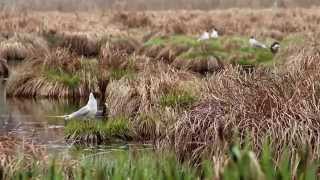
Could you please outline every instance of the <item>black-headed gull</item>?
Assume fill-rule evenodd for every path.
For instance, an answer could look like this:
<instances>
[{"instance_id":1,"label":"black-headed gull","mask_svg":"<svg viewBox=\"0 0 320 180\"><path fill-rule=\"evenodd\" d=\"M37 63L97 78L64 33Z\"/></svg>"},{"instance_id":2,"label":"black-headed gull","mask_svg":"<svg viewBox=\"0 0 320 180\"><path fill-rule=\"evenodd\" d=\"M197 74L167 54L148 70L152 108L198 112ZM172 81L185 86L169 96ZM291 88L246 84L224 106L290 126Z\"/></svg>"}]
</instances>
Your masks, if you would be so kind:
<instances>
[{"instance_id":1,"label":"black-headed gull","mask_svg":"<svg viewBox=\"0 0 320 180\"><path fill-rule=\"evenodd\" d=\"M280 47L280 43L279 42L276 42L272 43L272 44L270 48L271 52L274 54L275 54L279 51Z\"/></svg>"}]
</instances>

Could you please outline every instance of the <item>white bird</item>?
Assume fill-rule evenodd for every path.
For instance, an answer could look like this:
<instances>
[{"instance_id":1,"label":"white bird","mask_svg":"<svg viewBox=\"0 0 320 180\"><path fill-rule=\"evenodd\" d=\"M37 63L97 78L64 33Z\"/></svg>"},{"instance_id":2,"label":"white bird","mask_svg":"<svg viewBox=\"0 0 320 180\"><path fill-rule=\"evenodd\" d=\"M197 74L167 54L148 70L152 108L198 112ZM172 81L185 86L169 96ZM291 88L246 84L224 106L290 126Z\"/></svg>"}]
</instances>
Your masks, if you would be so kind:
<instances>
[{"instance_id":1,"label":"white bird","mask_svg":"<svg viewBox=\"0 0 320 180\"><path fill-rule=\"evenodd\" d=\"M62 116L65 118L63 119L69 120L69 119L85 117L94 118L96 114L98 109L97 104L97 102L92 92L91 94L90 92L89 99L86 105L77 111L72 113L68 115Z\"/></svg>"},{"instance_id":2,"label":"white bird","mask_svg":"<svg viewBox=\"0 0 320 180\"><path fill-rule=\"evenodd\" d=\"M211 38L215 39L219 37L218 32L217 33L216 29L213 28L211 34L210 33L210 38Z\"/></svg>"},{"instance_id":3,"label":"white bird","mask_svg":"<svg viewBox=\"0 0 320 180\"><path fill-rule=\"evenodd\" d=\"M206 30L198 39L198 41L201 41L210 39L210 35Z\"/></svg>"},{"instance_id":4,"label":"white bird","mask_svg":"<svg viewBox=\"0 0 320 180\"><path fill-rule=\"evenodd\" d=\"M252 47L257 48L264 48L264 49L268 47L266 45L261 43L258 41L252 36L249 41L249 43Z\"/></svg>"}]
</instances>

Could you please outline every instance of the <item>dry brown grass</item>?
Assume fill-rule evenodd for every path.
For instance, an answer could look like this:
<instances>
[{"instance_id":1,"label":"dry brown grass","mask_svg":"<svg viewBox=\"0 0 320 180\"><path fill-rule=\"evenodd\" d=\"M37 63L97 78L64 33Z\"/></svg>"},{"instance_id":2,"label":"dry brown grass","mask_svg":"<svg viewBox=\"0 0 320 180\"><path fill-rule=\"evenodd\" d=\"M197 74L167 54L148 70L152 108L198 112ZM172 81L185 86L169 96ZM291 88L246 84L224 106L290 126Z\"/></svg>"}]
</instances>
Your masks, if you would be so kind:
<instances>
[{"instance_id":1,"label":"dry brown grass","mask_svg":"<svg viewBox=\"0 0 320 180\"><path fill-rule=\"evenodd\" d=\"M20 160L20 161L23 159L19 159L19 152L22 156L23 153L23 157L26 161L33 161L37 159L45 160L48 158L45 149L25 141L21 139L10 136L1 136L0 139L0 167L4 172L12 170L14 170L16 164L15 163ZM30 164L26 164L26 166L28 165L32 165ZM6 168L7 169L2 169L2 168ZM0 174L3 175L5 174Z\"/></svg>"},{"instance_id":2,"label":"dry brown grass","mask_svg":"<svg viewBox=\"0 0 320 180\"><path fill-rule=\"evenodd\" d=\"M288 66L282 67L276 73L267 71L259 68L250 74L244 74L236 68L227 68L223 73L215 75L209 78L203 90L205 100L195 106L185 115L177 121L172 132L172 142L178 155L182 158L191 158L195 160L199 160L203 154L215 158L220 157L234 141L234 137L239 136L241 144L248 138L258 153L261 148L264 141L270 138L273 149L278 156L286 147L295 152L304 146L309 145L315 158L319 157L319 146L320 140L318 136L320 127L318 115L319 113L319 82L320 76L318 68L319 64L320 54L317 49L307 48L302 50L290 61L295 64L288 68Z\"/></svg>"},{"instance_id":3,"label":"dry brown grass","mask_svg":"<svg viewBox=\"0 0 320 180\"><path fill-rule=\"evenodd\" d=\"M305 44L295 45L289 40L286 51L282 49L276 58L282 66L271 70L259 68L250 73L246 73L238 67L230 67L212 56L205 56L201 59L183 59L181 53L193 48L203 48L192 42L189 48L185 44L174 46L143 46L140 39L147 40L151 37L169 37L173 34L183 34L194 36L214 25L222 35L248 36L255 35L260 39L274 38L278 40L285 40L288 35L306 37L306 34L315 35L320 26L320 14L317 8L305 10L301 9L266 9L261 11L244 9L219 10L206 12L198 11L122 12L118 13L112 12L103 14L97 13L28 12L26 16L0 14L0 19L11 24L7 29L1 24L0 29L6 32L12 30L18 34L5 33L1 39L0 56L10 59L26 59L17 69L15 75L11 76L8 82L7 93L12 96L25 96L64 97L87 96L90 91L97 91L106 96L109 110L109 117L125 117L130 119L137 138L143 140L162 138L164 143L172 145L181 159L190 158L197 160L206 155L212 156L224 154L238 132L242 143L247 136L252 140L255 150L259 151L264 137L270 137L275 148L279 152L286 146L297 149L306 143L311 146L316 158L320 141L318 137L319 91L319 53L315 45ZM198 77L194 73L218 72L207 77ZM19 35L30 31L35 32L40 39L23 35ZM239 48L227 43L222 48L226 49ZM193 96L202 101L191 107L194 102ZM34 25L20 23L33 19ZM312 43L316 43L317 37L313 37ZM49 42L43 42L42 36ZM299 50L303 46L308 47Z\"/></svg>"},{"instance_id":4,"label":"dry brown grass","mask_svg":"<svg viewBox=\"0 0 320 180\"><path fill-rule=\"evenodd\" d=\"M108 13L103 16L98 12L79 12L75 13L51 12L28 12L27 15L13 14L8 15L4 12L0 13L1 20L4 22L0 29L3 32L34 32L38 33L52 29L62 32L70 32L72 33L85 32L115 34L126 34L128 29L135 29L138 27L147 31L154 30L168 34L175 33L194 34L198 34L210 27L214 26L219 30L220 34L229 35L255 35L260 37L271 36L277 39L280 39L290 34L295 33L316 32L319 27L320 17L318 8L304 9L298 8L296 9L266 9L262 10L242 9L215 10L213 11L197 11L193 10L183 11L162 11L156 12L152 11L142 12L112 12ZM21 21L27 22L25 26L21 25ZM129 33L140 34L142 32L136 32L132 31Z\"/></svg>"},{"instance_id":5,"label":"dry brown grass","mask_svg":"<svg viewBox=\"0 0 320 180\"><path fill-rule=\"evenodd\" d=\"M120 23L125 26L129 28L138 28L143 27L150 26L152 22L151 21L150 16L142 12L117 12L113 15L112 20L112 22L115 23Z\"/></svg>"},{"instance_id":6,"label":"dry brown grass","mask_svg":"<svg viewBox=\"0 0 320 180\"><path fill-rule=\"evenodd\" d=\"M94 59L87 59L79 57L77 55L70 53L68 49L63 49L59 48L42 57L40 57L33 59L29 59L25 64L18 68L16 75L9 78L7 94L11 96L19 96L32 97L36 96L49 97L69 97L86 96L90 92L94 92L97 87L97 75L95 71L98 62Z\"/></svg>"},{"instance_id":7,"label":"dry brown grass","mask_svg":"<svg viewBox=\"0 0 320 180\"><path fill-rule=\"evenodd\" d=\"M24 60L31 57L40 56L46 53L48 53L49 49L47 42L38 36L30 34L16 34L11 37L8 37L8 40L2 41L0 44L0 57L5 59L9 61L12 60Z\"/></svg>"},{"instance_id":8,"label":"dry brown grass","mask_svg":"<svg viewBox=\"0 0 320 180\"><path fill-rule=\"evenodd\" d=\"M62 38L61 44L59 46L66 48L68 48L73 52L79 54L77 55L81 55L89 57L96 56L99 54L100 50L100 44L98 35L94 34L86 33L72 33L70 34L67 33L63 34L61 38Z\"/></svg>"},{"instance_id":9,"label":"dry brown grass","mask_svg":"<svg viewBox=\"0 0 320 180\"><path fill-rule=\"evenodd\" d=\"M191 81L192 82L196 81L196 77L188 72L175 70L169 66L161 63L156 64L150 65L143 70L132 77L125 77L118 81L111 81L107 89L107 100L109 112L109 117L117 117L122 116L129 117L133 122L134 129L136 130L136 136L140 136L144 140L151 139L160 136L159 127L170 120L162 117L166 116L165 110L160 105L160 98L165 95L175 90L183 88L186 83ZM167 115L172 114L169 111ZM173 109L173 111L177 111L177 109Z\"/></svg>"}]
</instances>

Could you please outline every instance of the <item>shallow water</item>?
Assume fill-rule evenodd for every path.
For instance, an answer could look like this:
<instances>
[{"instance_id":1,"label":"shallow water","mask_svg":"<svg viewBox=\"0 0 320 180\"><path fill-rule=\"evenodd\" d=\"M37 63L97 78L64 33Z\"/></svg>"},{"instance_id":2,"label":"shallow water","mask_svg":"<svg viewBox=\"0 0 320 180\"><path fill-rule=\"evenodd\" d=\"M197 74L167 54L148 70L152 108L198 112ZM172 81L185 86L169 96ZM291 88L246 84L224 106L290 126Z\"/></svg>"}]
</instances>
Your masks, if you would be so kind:
<instances>
[{"instance_id":1,"label":"shallow water","mask_svg":"<svg viewBox=\"0 0 320 180\"><path fill-rule=\"evenodd\" d=\"M0 79L0 135L12 135L33 143L44 146L47 148L50 153L72 152L72 154L91 152L103 152L113 150L125 150L131 148L143 149L151 146L147 145L136 144L118 143L103 146L87 147L76 147L66 143L64 136L64 129L65 121L61 118L53 118L48 116L56 116L68 114L76 110L86 104L86 99L79 100L78 102L71 100L60 100L38 99L26 99L6 98L5 93L5 84Z\"/></svg>"}]
</instances>

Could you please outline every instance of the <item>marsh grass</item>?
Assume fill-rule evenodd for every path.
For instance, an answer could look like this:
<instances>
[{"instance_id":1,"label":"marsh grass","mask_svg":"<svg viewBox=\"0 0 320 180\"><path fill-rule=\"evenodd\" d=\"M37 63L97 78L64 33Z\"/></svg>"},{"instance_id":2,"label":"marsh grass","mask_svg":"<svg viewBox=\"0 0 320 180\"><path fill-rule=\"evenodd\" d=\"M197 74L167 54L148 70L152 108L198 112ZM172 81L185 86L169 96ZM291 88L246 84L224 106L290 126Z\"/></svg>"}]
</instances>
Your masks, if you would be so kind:
<instances>
[{"instance_id":1,"label":"marsh grass","mask_svg":"<svg viewBox=\"0 0 320 180\"><path fill-rule=\"evenodd\" d=\"M273 161L273 155L269 144L264 144L262 156L258 157L253 152L246 148L242 149L235 145L229 148L229 153L225 153L225 161L218 167L211 159L203 159L197 166L187 163L180 162L170 151L160 152L153 152L149 150L140 149L125 151L111 151L103 153L91 154L70 162L56 157L46 162L42 161L28 161L29 167L21 166L16 166L16 168L4 172L3 177L15 179L65 179L69 178L76 179L140 179L179 179L183 180L200 179L222 179L226 180L243 179L257 179L261 180L268 179L295 179L312 180L317 178L317 171L319 167L319 162L311 160L307 151L302 151L295 153L282 153L279 161ZM12 161L12 164L18 164L18 161Z\"/></svg>"},{"instance_id":2,"label":"marsh grass","mask_svg":"<svg viewBox=\"0 0 320 180\"><path fill-rule=\"evenodd\" d=\"M144 47L144 52L148 55L154 58L168 63L179 69L184 69L203 74L220 71L226 64L241 65L258 65L271 64L274 60L274 56L269 49L259 49L250 47L248 38L240 36L223 36L218 39L214 39L203 41L199 41L194 37L179 35L171 35L173 36L156 37L145 42ZM267 41L272 43L272 39Z\"/></svg>"},{"instance_id":3,"label":"marsh grass","mask_svg":"<svg viewBox=\"0 0 320 180\"><path fill-rule=\"evenodd\" d=\"M166 94L161 96L160 98L160 102L159 102L162 107L168 107L177 108L175 107L184 108L190 106L197 101L197 97L196 97L189 92L184 90L174 90Z\"/></svg>"},{"instance_id":4,"label":"marsh grass","mask_svg":"<svg viewBox=\"0 0 320 180\"><path fill-rule=\"evenodd\" d=\"M0 45L0 57L5 59L9 61L12 60L23 60L37 56L40 56L50 51L47 43L45 40L38 36L34 34L26 34L20 33L22 34L16 34L6 40L1 42Z\"/></svg>"},{"instance_id":5,"label":"marsh grass","mask_svg":"<svg viewBox=\"0 0 320 180\"><path fill-rule=\"evenodd\" d=\"M46 70L44 74L47 79L52 82L56 82L61 83L65 85L70 88L75 88L79 86L80 82L80 80L79 76L75 75L73 75L63 72L55 70Z\"/></svg>"},{"instance_id":6,"label":"marsh grass","mask_svg":"<svg viewBox=\"0 0 320 180\"><path fill-rule=\"evenodd\" d=\"M122 117L114 117L116 118L109 119L105 121L99 120L101 121L93 120L75 120L68 122L65 129L65 133L67 141L79 144L99 144L106 143L111 141L120 140L128 140L132 139L130 123L129 119Z\"/></svg>"}]
</instances>

